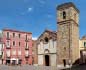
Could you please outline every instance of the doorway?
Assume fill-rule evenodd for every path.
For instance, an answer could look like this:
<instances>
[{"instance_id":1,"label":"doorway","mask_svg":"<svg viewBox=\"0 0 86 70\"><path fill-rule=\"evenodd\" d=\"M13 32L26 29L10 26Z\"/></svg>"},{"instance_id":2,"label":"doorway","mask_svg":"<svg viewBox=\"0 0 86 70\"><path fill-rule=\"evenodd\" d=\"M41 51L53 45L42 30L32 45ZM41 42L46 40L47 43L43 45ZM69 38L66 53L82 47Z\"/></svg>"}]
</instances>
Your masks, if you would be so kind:
<instances>
[{"instance_id":1,"label":"doorway","mask_svg":"<svg viewBox=\"0 0 86 70\"><path fill-rule=\"evenodd\" d=\"M49 66L50 62L49 61L49 55L45 55L45 66Z\"/></svg>"},{"instance_id":2,"label":"doorway","mask_svg":"<svg viewBox=\"0 0 86 70\"><path fill-rule=\"evenodd\" d=\"M85 59L85 65L86 63L86 57Z\"/></svg>"},{"instance_id":3,"label":"doorway","mask_svg":"<svg viewBox=\"0 0 86 70\"><path fill-rule=\"evenodd\" d=\"M6 60L6 64L10 64L10 59L8 60Z\"/></svg>"},{"instance_id":4,"label":"doorway","mask_svg":"<svg viewBox=\"0 0 86 70\"><path fill-rule=\"evenodd\" d=\"M23 60L19 59L18 64L20 64L21 66L22 61Z\"/></svg>"},{"instance_id":5,"label":"doorway","mask_svg":"<svg viewBox=\"0 0 86 70\"><path fill-rule=\"evenodd\" d=\"M12 65L15 65L16 64L16 60L12 60Z\"/></svg>"},{"instance_id":6,"label":"doorway","mask_svg":"<svg viewBox=\"0 0 86 70\"><path fill-rule=\"evenodd\" d=\"M66 65L66 59L63 59L64 68Z\"/></svg>"}]
</instances>

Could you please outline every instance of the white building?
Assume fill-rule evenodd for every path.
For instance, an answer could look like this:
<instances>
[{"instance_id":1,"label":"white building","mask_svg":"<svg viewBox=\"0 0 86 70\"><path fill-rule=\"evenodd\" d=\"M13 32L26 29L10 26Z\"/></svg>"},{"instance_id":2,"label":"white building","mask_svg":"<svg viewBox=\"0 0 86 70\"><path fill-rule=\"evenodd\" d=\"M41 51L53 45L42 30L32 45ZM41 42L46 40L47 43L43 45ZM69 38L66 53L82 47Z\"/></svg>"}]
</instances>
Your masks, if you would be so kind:
<instances>
[{"instance_id":1,"label":"white building","mask_svg":"<svg viewBox=\"0 0 86 70\"><path fill-rule=\"evenodd\" d=\"M85 63L86 65L86 36L83 36L79 41L79 45L80 55L81 59L80 57L80 62L81 64Z\"/></svg>"},{"instance_id":2,"label":"white building","mask_svg":"<svg viewBox=\"0 0 86 70\"><path fill-rule=\"evenodd\" d=\"M47 66L56 66L57 64L57 58L56 60L57 56L56 53L57 55L56 50L56 39L57 37L56 32L48 30L46 30L42 33L44 34L40 34L42 35L38 38L37 42L38 52L38 65L40 65L44 66L42 65Z\"/></svg>"}]
</instances>

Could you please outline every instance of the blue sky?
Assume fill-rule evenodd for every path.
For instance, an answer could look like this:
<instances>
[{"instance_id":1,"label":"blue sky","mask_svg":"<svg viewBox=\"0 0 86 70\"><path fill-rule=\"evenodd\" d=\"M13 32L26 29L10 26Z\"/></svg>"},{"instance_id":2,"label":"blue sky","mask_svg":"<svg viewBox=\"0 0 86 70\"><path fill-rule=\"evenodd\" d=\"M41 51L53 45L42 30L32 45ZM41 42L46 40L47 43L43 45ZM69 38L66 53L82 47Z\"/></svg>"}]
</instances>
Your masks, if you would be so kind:
<instances>
[{"instance_id":1,"label":"blue sky","mask_svg":"<svg viewBox=\"0 0 86 70\"><path fill-rule=\"evenodd\" d=\"M80 36L81 38L84 35L86 35L86 1L84 0L85 1L81 0L0 0L0 29L7 28L14 29L18 30L31 32L33 33L33 37L37 37L46 29L54 30L55 31L57 30L56 15L56 6L62 3L69 2L74 2L76 6L77 6L80 11Z\"/></svg>"}]
</instances>

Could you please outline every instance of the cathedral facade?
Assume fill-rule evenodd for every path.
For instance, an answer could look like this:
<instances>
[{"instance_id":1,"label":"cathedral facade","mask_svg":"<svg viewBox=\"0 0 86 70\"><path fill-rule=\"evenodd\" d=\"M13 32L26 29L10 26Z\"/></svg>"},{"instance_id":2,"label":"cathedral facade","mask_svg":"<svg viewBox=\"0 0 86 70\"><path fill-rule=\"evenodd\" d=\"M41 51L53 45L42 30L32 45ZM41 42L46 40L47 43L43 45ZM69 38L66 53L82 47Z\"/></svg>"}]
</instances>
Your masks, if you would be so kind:
<instances>
[{"instance_id":1,"label":"cathedral facade","mask_svg":"<svg viewBox=\"0 0 86 70\"><path fill-rule=\"evenodd\" d=\"M56 32L50 31L51 30L46 30L42 33L44 34L40 34L42 35L38 38L37 42L38 52L38 65L41 65L44 66L42 65L47 66L56 66L57 64L56 59L57 61L56 55L57 57L56 48L56 44L57 40L56 39L57 35Z\"/></svg>"}]
</instances>

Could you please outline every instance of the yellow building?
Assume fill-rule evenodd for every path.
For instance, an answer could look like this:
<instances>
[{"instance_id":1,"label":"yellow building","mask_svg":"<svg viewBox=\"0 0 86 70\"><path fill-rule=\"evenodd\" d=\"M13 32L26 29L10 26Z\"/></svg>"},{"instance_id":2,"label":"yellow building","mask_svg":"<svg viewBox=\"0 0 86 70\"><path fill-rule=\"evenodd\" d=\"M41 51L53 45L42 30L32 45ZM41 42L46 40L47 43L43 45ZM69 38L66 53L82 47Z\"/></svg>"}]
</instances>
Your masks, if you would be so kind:
<instances>
[{"instance_id":1,"label":"yellow building","mask_svg":"<svg viewBox=\"0 0 86 70\"><path fill-rule=\"evenodd\" d=\"M79 41L79 45L80 55L81 59L80 57L80 63L86 63L86 36L83 36Z\"/></svg>"}]
</instances>

